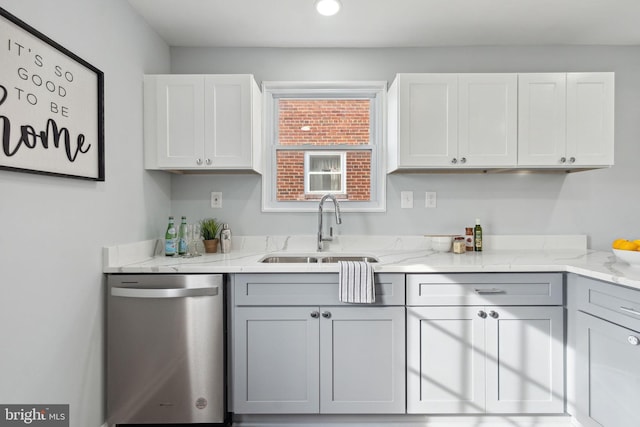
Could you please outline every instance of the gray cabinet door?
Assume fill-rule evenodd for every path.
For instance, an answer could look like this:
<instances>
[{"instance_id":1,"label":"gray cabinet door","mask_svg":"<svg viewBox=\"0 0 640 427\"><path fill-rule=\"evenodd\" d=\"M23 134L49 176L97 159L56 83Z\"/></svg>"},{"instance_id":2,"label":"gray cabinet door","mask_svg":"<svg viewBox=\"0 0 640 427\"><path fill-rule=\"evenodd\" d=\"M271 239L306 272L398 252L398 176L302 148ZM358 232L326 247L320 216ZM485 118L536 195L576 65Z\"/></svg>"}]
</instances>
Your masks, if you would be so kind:
<instances>
[{"instance_id":1,"label":"gray cabinet door","mask_svg":"<svg viewBox=\"0 0 640 427\"><path fill-rule=\"evenodd\" d=\"M256 307L256 308L235 308L234 367L234 412L248 414L271 413L317 413L319 409L319 323L317 307Z\"/></svg>"},{"instance_id":2,"label":"gray cabinet door","mask_svg":"<svg viewBox=\"0 0 640 427\"><path fill-rule=\"evenodd\" d=\"M483 307L452 306L448 307L413 307L407 309L407 408L409 413L564 413L564 396L563 307L513 307L509 306Z\"/></svg>"},{"instance_id":3,"label":"gray cabinet door","mask_svg":"<svg viewBox=\"0 0 640 427\"><path fill-rule=\"evenodd\" d=\"M486 338L486 377L487 381L486 408L487 413L564 413L564 372L563 307L526 307L498 306L485 308L487 315L485 322Z\"/></svg>"},{"instance_id":4,"label":"gray cabinet door","mask_svg":"<svg viewBox=\"0 0 640 427\"><path fill-rule=\"evenodd\" d=\"M415 307L407 308L407 413L483 413L485 409L485 378L484 319L478 316L483 307L471 307L456 306L452 307Z\"/></svg>"},{"instance_id":5,"label":"gray cabinet door","mask_svg":"<svg viewBox=\"0 0 640 427\"><path fill-rule=\"evenodd\" d=\"M322 307L320 326L320 356L321 388L320 413L405 413L405 326L404 307L364 307L360 308L334 307Z\"/></svg>"},{"instance_id":6,"label":"gray cabinet door","mask_svg":"<svg viewBox=\"0 0 640 427\"><path fill-rule=\"evenodd\" d=\"M577 318L577 371L576 378L578 419L584 427L637 427L640 423L639 408L640 396L640 333L578 311Z\"/></svg>"}]
</instances>

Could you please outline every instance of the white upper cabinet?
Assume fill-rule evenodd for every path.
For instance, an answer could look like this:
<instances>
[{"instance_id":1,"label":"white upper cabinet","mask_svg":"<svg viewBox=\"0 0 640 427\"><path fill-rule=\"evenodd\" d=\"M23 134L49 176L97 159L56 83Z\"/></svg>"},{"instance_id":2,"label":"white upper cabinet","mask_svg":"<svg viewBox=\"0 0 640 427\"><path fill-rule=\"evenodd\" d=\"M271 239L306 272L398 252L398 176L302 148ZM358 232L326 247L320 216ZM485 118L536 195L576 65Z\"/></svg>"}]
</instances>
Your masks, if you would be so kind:
<instances>
[{"instance_id":1,"label":"white upper cabinet","mask_svg":"<svg viewBox=\"0 0 640 427\"><path fill-rule=\"evenodd\" d=\"M567 73L567 154L569 163L577 166L604 165L613 165L614 161L614 73Z\"/></svg>"},{"instance_id":2,"label":"white upper cabinet","mask_svg":"<svg viewBox=\"0 0 640 427\"><path fill-rule=\"evenodd\" d=\"M614 144L614 73L547 73L427 74L398 74L388 92L388 171L479 169L581 169L611 166L613 162Z\"/></svg>"},{"instance_id":3,"label":"white upper cabinet","mask_svg":"<svg viewBox=\"0 0 640 427\"><path fill-rule=\"evenodd\" d=\"M517 74L399 74L391 86L389 92L389 170L432 168L476 168L514 166L516 162L517 144Z\"/></svg>"},{"instance_id":4,"label":"white upper cabinet","mask_svg":"<svg viewBox=\"0 0 640 427\"><path fill-rule=\"evenodd\" d=\"M517 74L460 74L458 78L459 86L459 125L458 158L452 161L464 166L473 167L492 167L515 166L517 159Z\"/></svg>"},{"instance_id":5,"label":"white upper cabinet","mask_svg":"<svg viewBox=\"0 0 640 427\"><path fill-rule=\"evenodd\" d=\"M523 165L537 166L560 165L566 164L566 73L532 73L519 75L519 117L518 140L518 164Z\"/></svg>"},{"instance_id":6,"label":"white upper cabinet","mask_svg":"<svg viewBox=\"0 0 640 427\"><path fill-rule=\"evenodd\" d=\"M181 170L247 170L260 171L261 95L252 75L145 75L145 168L150 169Z\"/></svg>"},{"instance_id":7,"label":"white upper cabinet","mask_svg":"<svg viewBox=\"0 0 640 427\"><path fill-rule=\"evenodd\" d=\"M569 168L600 167L613 165L614 157L614 73L533 73L519 75L519 94L518 165L524 167L552 167Z\"/></svg>"},{"instance_id":8,"label":"white upper cabinet","mask_svg":"<svg viewBox=\"0 0 640 427\"><path fill-rule=\"evenodd\" d=\"M390 147L394 147L389 157L396 168L418 168L426 166L434 166L447 167L451 165L451 161L458 156L458 79L456 74L400 74L389 89L389 113ZM395 137L398 142L390 143Z\"/></svg>"}]
</instances>

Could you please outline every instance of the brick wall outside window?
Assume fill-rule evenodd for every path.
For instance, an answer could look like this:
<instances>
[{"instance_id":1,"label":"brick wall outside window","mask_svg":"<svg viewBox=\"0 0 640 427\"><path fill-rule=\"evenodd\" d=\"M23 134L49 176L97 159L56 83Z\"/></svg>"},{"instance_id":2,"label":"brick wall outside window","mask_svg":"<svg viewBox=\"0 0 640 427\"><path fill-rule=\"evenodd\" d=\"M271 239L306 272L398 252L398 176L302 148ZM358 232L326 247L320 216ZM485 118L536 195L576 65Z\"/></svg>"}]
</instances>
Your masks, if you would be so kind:
<instances>
[{"instance_id":1,"label":"brick wall outside window","mask_svg":"<svg viewBox=\"0 0 640 427\"><path fill-rule=\"evenodd\" d=\"M280 145L325 145L329 150L333 144L356 145L368 145L370 141L370 101L350 99L336 100L319 100L279 99L278 137ZM278 150L277 155L277 201L306 200L321 197L304 194L304 150ZM346 200L370 201L371 175L371 152L367 150L347 152L347 191ZM301 130L306 126L309 130Z\"/></svg>"}]
</instances>

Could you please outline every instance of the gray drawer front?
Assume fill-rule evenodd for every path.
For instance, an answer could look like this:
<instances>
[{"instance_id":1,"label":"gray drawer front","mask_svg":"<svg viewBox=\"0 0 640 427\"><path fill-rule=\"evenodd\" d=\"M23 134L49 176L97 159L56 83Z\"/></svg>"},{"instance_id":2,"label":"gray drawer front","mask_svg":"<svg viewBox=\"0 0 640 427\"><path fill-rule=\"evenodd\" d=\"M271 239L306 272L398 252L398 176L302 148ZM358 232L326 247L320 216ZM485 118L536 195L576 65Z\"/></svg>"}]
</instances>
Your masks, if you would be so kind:
<instances>
[{"instance_id":1,"label":"gray drawer front","mask_svg":"<svg viewBox=\"0 0 640 427\"><path fill-rule=\"evenodd\" d=\"M631 328L636 330L640 330L640 291L593 279L580 276L577 282L578 310L580 310L611 321L620 325Z\"/></svg>"},{"instance_id":2,"label":"gray drawer front","mask_svg":"<svg viewBox=\"0 0 640 427\"><path fill-rule=\"evenodd\" d=\"M235 301L236 306L301 305L353 305L340 302L338 298L338 273L284 273L282 274L235 274L233 281ZM401 306L405 304L405 289L404 274L375 274L376 302L370 305L394 305ZM365 306L369 304L358 304L358 306Z\"/></svg>"},{"instance_id":3,"label":"gray drawer front","mask_svg":"<svg viewBox=\"0 0 640 427\"><path fill-rule=\"evenodd\" d=\"M471 274L407 274L407 305L419 306L440 305L563 305L563 277L562 273L475 273Z\"/></svg>"}]
</instances>

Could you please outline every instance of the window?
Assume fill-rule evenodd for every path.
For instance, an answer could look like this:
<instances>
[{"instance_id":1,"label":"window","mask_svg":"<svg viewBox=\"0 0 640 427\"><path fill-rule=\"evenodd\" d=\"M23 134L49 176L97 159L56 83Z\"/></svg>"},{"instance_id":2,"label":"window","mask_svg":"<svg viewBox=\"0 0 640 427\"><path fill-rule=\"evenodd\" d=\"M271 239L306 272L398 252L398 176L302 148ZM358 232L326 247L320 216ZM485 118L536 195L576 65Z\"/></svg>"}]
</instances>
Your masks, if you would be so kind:
<instances>
[{"instance_id":1,"label":"window","mask_svg":"<svg viewBox=\"0 0 640 427\"><path fill-rule=\"evenodd\" d=\"M346 164L345 160L346 156L346 152L313 152L309 151L305 153L305 163L304 167L305 173L305 184L304 188L305 195L322 195L327 193L331 193L337 195L346 195ZM278 183L279 187L282 184Z\"/></svg>"},{"instance_id":2,"label":"window","mask_svg":"<svg viewBox=\"0 0 640 427\"><path fill-rule=\"evenodd\" d=\"M383 157L384 127L383 122L386 82L365 83L286 83L264 82L263 89L265 104L265 165L263 179L263 211L317 211L317 202L324 194L332 193L340 200L342 209L348 211L385 211L384 187L385 181Z\"/></svg>"}]
</instances>

